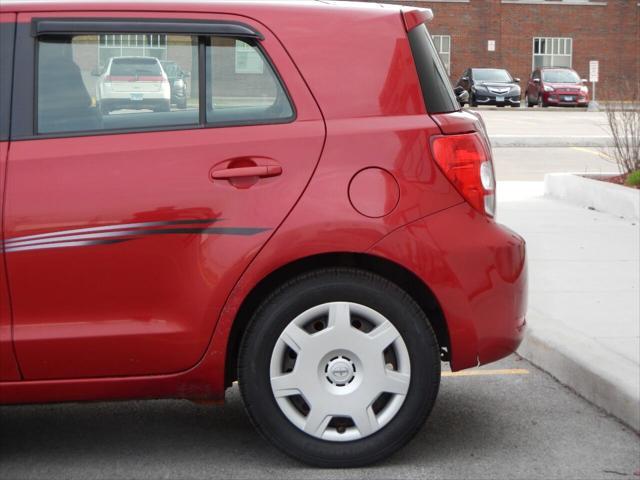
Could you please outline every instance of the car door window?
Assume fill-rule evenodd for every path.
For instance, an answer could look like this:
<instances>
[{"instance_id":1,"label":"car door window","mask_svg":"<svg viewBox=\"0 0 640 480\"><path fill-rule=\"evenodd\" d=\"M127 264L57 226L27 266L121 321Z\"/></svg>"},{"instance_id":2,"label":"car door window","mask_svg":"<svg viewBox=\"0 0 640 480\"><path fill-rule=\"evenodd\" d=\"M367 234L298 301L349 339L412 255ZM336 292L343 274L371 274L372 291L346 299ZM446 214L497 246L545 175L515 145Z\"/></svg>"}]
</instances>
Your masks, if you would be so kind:
<instances>
[{"instance_id":1,"label":"car door window","mask_svg":"<svg viewBox=\"0 0 640 480\"><path fill-rule=\"evenodd\" d=\"M207 123L216 125L276 123L285 123L294 119L294 110L292 104L275 71L262 51L256 44L249 41L223 37L210 37L206 51L207 63Z\"/></svg>"},{"instance_id":2,"label":"car door window","mask_svg":"<svg viewBox=\"0 0 640 480\"><path fill-rule=\"evenodd\" d=\"M197 37L184 35L146 34L98 34L94 35L47 35L38 37L37 74L37 134L149 128L197 124L199 120L198 85L190 79L198 78L198 50ZM170 61L187 74L176 77L168 75L161 63Z\"/></svg>"}]
</instances>

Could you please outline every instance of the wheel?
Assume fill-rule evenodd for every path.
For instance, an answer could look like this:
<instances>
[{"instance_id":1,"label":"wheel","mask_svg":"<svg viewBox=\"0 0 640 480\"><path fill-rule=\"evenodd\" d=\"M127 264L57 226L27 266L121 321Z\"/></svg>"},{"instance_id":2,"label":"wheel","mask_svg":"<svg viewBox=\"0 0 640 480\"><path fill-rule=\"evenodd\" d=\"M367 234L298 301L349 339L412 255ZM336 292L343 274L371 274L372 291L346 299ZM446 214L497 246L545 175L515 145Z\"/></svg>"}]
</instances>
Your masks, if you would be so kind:
<instances>
[{"instance_id":1,"label":"wheel","mask_svg":"<svg viewBox=\"0 0 640 480\"><path fill-rule=\"evenodd\" d=\"M396 285L374 274L353 269L341 268L315 271L290 281L266 299L255 313L243 337L238 364L238 379L246 409L258 431L282 451L309 464L322 467L356 467L379 461L399 449L420 429L433 407L440 383L439 347L431 325L415 301Z\"/></svg>"},{"instance_id":2,"label":"wheel","mask_svg":"<svg viewBox=\"0 0 640 480\"><path fill-rule=\"evenodd\" d=\"M531 100L529 95L527 93L526 95L526 106L530 108L534 107L534 103Z\"/></svg>"},{"instance_id":3,"label":"wheel","mask_svg":"<svg viewBox=\"0 0 640 480\"><path fill-rule=\"evenodd\" d=\"M543 97L544 96L540 95L538 97L538 106L542 107L543 108L547 108L548 106L544 101Z\"/></svg>"},{"instance_id":4,"label":"wheel","mask_svg":"<svg viewBox=\"0 0 640 480\"><path fill-rule=\"evenodd\" d=\"M471 94L470 96L469 103L470 107L477 107L478 105L474 94Z\"/></svg>"}]
</instances>

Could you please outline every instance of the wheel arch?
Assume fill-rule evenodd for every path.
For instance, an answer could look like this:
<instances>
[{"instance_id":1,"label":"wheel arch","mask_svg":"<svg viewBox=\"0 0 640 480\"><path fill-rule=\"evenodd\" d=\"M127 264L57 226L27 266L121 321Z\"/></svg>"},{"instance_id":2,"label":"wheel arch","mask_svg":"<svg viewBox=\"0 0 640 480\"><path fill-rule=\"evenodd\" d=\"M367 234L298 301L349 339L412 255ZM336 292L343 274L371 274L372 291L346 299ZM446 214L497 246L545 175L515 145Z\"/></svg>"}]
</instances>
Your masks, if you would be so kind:
<instances>
[{"instance_id":1,"label":"wheel arch","mask_svg":"<svg viewBox=\"0 0 640 480\"><path fill-rule=\"evenodd\" d=\"M343 253L325 253L298 259L275 270L256 284L245 298L237 312L228 338L225 359L225 386L230 386L233 381L237 379L237 361L242 336L253 314L263 300L270 293L289 280L304 273L323 268L348 267L356 268L376 274L396 284L414 299L429 319L436 335L440 347L441 359L447 362L450 358L450 339L445 317L438 301L431 289L415 274L401 265L379 256L367 254L341 252Z\"/></svg>"}]
</instances>

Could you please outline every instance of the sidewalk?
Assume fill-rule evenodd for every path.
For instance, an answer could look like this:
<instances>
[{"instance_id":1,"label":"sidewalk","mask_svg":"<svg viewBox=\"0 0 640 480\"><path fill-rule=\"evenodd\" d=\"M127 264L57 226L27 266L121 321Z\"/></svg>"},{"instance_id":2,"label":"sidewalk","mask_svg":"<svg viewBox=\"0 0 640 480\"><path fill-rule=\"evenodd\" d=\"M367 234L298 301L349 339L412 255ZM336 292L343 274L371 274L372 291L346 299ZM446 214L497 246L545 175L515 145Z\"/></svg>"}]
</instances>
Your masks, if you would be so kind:
<instances>
[{"instance_id":1,"label":"sidewalk","mask_svg":"<svg viewBox=\"0 0 640 480\"><path fill-rule=\"evenodd\" d=\"M560 381L636 430L640 432L640 226L607 214L572 205L543 196L543 182L499 182L498 187L498 221L520 233L527 240L529 275L529 304L527 336L519 350L520 354L555 377Z\"/></svg>"}]
</instances>

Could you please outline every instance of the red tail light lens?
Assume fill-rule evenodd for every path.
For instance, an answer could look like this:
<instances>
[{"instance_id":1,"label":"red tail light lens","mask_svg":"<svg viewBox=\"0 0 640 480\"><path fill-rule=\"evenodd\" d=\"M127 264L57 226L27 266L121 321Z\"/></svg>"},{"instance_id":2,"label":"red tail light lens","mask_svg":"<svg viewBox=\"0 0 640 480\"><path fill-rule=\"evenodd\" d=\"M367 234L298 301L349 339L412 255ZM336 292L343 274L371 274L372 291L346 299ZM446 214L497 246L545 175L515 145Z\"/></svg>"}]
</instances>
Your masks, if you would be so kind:
<instances>
[{"instance_id":1,"label":"red tail light lens","mask_svg":"<svg viewBox=\"0 0 640 480\"><path fill-rule=\"evenodd\" d=\"M432 155L440 168L467 202L480 212L489 216L495 216L495 180L493 166L489 149L479 133L438 136L432 138L431 145Z\"/></svg>"}]
</instances>

